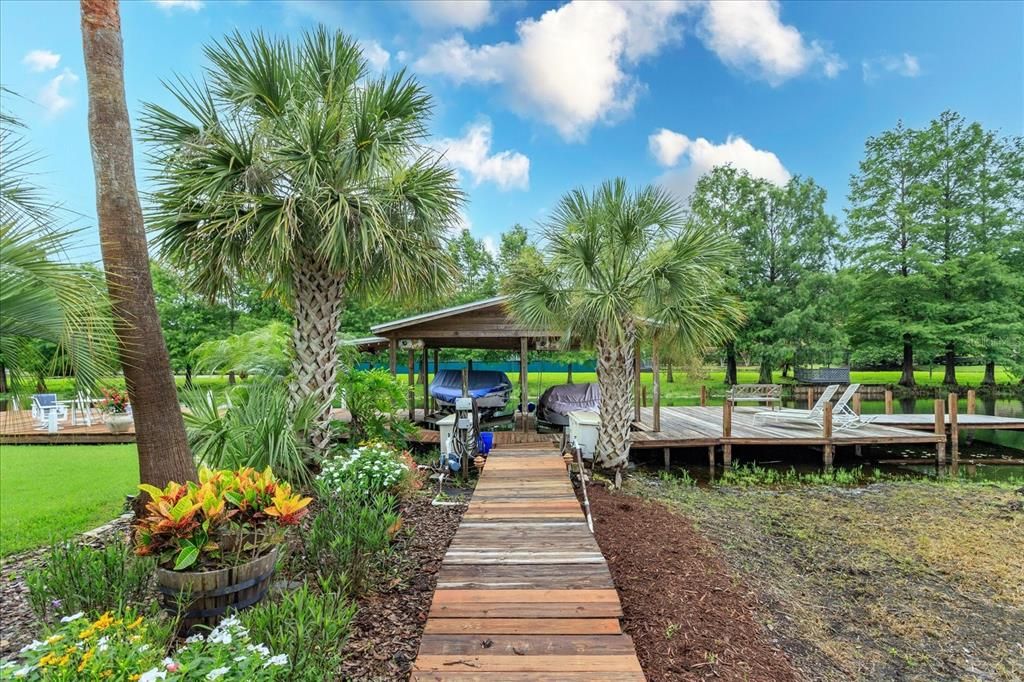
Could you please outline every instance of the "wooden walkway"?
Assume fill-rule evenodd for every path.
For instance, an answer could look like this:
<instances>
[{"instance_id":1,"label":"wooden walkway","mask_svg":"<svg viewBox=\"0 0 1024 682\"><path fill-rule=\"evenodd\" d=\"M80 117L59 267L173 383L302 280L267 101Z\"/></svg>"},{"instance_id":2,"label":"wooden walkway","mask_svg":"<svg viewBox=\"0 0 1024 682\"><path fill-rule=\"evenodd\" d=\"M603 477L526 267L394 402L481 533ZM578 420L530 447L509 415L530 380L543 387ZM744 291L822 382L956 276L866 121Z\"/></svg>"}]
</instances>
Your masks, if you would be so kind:
<instances>
[{"instance_id":1,"label":"wooden walkway","mask_svg":"<svg viewBox=\"0 0 1024 682\"><path fill-rule=\"evenodd\" d=\"M411 680L494 681L557 680L619 681L624 682L645 680L630 637L622 632L619 620L623 613L606 562L588 527L557 449L501 447L492 452L477 485L467 511L444 560Z\"/></svg>"}]
</instances>

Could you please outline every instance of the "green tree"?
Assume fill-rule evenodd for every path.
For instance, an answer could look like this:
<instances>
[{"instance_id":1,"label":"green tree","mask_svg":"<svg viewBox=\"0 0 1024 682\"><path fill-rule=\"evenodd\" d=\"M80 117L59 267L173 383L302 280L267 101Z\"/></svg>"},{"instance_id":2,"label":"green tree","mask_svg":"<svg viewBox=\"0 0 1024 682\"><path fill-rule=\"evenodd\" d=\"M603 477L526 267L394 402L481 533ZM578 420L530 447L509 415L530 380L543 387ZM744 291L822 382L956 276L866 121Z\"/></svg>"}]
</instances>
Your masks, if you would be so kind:
<instances>
[{"instance_id":1,"label":"green tree","mask_svg":"<svg viewBox=\"0 0 1024 682\"><path fill-rule=\"evenodd\" d=\"M855 278L851 281L857 294L851 300L852 312L848 328L859 361L877 365L894 360L894 350L902 345L902 373L898 384L905 387L914 387L914 344L923 342L933 344L924 310L931 291L929 257L925 236L924 184L927 180L922 160L920 135L899 123L894 129L868 139L858 173L851 178L847 225L853 242Z\"/></svg>"},{"instance_id":2,"label":"green tree","mask_svg":"<svg viewBox=\"0 0 1024 682\"><path fill-rule=\"evenodd\" d=\"M519 259L524 250L530 248L528 242L528 231L521 225L516 223L508 230L502 233L499 244L497 261L499 272L504 274L510 271L515 262Z\"/></svg>"},{"instance_id":3,"label":"green tree","mask_svg":"<svg viewBox=\"0 0 1024 682\"><path fill-rule=\"evenodd\" d=\"M448 243L449 252L456 267L458 284L455 299L450 304L467 303L496 295L498 286L498 276L497 265L494 258L486 248L483 241L473 237L468 230L461 230Z\"/></svg>"},{"instance_id":4,"label":"green tree","mask_svg":"<svg viewBox=\"0 0 1024 682\"><path fill-rule=\"evenodd\" d=\"M325 412L335 396L339 321L348 297L384 292L399 296L425 295L451 286L452 270L444 248L444 234L455 224L462 198L454 172L425 146L431 98L415 80L403 73L371 79L359 45L345 34L320 27L305 34L297 44L258 33L246 37L236 33L204 49L210 63L200 81L180 78L168 88L186 114L182 116L156 104L146 105L142 137L153 145L156 167L153 222L161 252L187 274L197 290L211 296L254 273L286 299L294 316L292 373L289 387L293 403L312 395Z\"/></svg>"},{"instance_id":5,"label":"green tree","mask_svg":"<svg viewBox=\"0 0 1024 682\"><path fill-rule=\"evenodd\" d=\"M631 192L623 179L603 183L591 193L578 188L561 198L542 234L547 246L542 257L520 259L505 283L512 312L526 325L543 330L559 330L569 343L576 342L596 349L602 398L600 431L596 455L598 462L614 469L618 486L629 454L635 353L641 344L650 340L665 348L680 348L692 354L704 352L727 339L740 315L736 302L726 294L723 270L732 257L734 244L724 233L699 223L685 221L682 209L665 191L652 185Z\"/></svg>"}]
</instances>

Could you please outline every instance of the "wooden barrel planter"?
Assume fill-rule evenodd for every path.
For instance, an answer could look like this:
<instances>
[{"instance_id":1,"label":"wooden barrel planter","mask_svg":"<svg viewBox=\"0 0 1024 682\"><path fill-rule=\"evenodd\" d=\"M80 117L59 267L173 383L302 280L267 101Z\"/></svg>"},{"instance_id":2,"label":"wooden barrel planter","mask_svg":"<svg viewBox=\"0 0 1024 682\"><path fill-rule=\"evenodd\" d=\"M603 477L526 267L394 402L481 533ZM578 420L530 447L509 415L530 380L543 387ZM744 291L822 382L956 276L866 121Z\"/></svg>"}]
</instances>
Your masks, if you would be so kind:
<instances>
[{"instance_id":1,"label":"wooden barrel planter","mask_svg":"<svg viewBox=\"0 0 1024 682\"><path fill-rule=\"evenodd\" d=\"M160 568L156 569L156 580L162 608L173 615L180 613L180 628L183 633L190 631L196 625L214 626L229 610L240 611L259 602L268 592L278 556L278 548L274 547L270 552L249 562L227 568L210 571L194 572L183 571L177 572Z\"/></svg>"}]
</instances>

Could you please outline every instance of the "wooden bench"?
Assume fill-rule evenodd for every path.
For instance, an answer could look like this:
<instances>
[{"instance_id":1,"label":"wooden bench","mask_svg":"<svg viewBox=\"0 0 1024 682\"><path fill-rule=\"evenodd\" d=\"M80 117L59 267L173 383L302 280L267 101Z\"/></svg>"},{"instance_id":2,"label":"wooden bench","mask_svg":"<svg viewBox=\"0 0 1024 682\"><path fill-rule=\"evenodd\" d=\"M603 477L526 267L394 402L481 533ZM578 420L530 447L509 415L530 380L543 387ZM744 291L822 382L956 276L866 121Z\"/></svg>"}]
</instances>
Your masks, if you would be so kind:
<instances>
[{"instance_id":1,"label":"wooden bench","mask_svg":"<svg viewBox=\"0 0 1024 682\"><path fill-rule=\"evenodd\" d=\"M781 385L773 384L737 384L731 387L728 397L733 403L744 402L755 402L759 404L766 404L774 408L775 404L781 404Z\"/></svg>"}]
</instances>

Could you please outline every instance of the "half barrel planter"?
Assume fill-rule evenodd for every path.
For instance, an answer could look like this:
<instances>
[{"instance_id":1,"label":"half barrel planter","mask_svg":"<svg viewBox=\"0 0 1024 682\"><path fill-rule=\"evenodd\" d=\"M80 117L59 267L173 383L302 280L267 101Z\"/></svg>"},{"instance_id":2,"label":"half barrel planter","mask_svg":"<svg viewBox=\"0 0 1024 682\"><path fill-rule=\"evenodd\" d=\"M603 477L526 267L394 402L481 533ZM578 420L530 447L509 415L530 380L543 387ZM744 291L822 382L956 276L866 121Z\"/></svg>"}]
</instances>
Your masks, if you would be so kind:
<instances>
[{"instance_id":1,"label":"half barrel planter","mask_svg":"<svg viewBox=\"0 0 1024 682\"><path fill-rule=\"evenodd\" d=\"M161 605L167 613L178 614L180 607L181 632L186 633L198 625L213 627L230 611L241 611L259 602L269 591L279 552L275 546L270 552L248 562L223 569L195 572L169 570L157 567L156 579Z\"/></svg>"}]
</instances>

